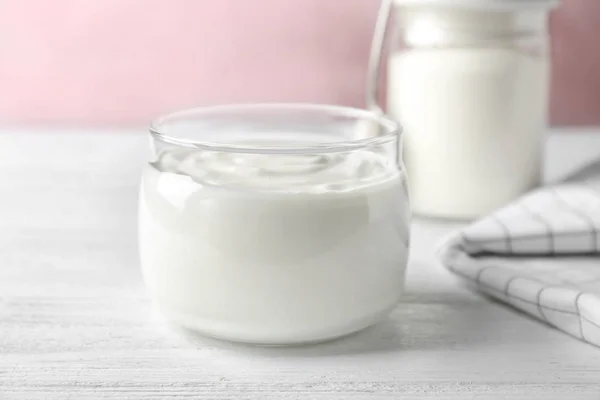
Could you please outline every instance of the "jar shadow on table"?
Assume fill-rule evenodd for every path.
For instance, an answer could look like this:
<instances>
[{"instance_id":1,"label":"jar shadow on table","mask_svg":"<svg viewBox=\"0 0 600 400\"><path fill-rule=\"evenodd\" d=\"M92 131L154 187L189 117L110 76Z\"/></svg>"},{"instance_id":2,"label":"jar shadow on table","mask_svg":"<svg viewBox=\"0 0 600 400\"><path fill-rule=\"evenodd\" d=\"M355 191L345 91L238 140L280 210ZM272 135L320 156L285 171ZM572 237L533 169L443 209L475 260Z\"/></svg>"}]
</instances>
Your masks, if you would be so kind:
<instances>
[{"instance_id":1,"label":"jar shadow on table","mask_svg":"<svg viewBox=\"0 0 600 400\"><path fill-rule=\"evenodd\" d=\"M265 356L319 357L398 352L447 350L484 347L502 342L505 328L505 319L500 316L510 317L512 311L491 305L483 301L473 302L458 298L451 299L455 294L438 292L418 293L408 293L402 303L387 318L375 325L348 336L321 343L290 346L264 346L227 342L202 336L192 331L172 326L171 330L184 339L186 344L199 349L214 349L238 355ZM494 307L494 313L490 313L490 307Z\"/></svg>"}]
</instances>

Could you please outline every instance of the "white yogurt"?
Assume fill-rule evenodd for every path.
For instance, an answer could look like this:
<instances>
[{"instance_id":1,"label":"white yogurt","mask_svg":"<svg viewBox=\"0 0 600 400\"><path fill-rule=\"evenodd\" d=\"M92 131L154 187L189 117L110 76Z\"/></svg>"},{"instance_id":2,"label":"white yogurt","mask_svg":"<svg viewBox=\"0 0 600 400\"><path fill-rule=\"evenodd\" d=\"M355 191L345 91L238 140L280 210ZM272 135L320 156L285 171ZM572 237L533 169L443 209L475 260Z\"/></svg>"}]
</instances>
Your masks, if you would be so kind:
<instances>
[{"instance_id":1,"label":"white yogurt","mask_svg":"<svg viewBox=\"0 0 600 400\"><path fill-rule=\"evenodd\" d=\"M320 155L265 155L221 153L188 149L178 149L161 154L159 160L146 168L143 176L140 200L140 249L143 272L150 292L166 316L177 323L207 335L235 341L269 344L284 344L316 341L341 336L371 325L391 310L397 303L402 292L409 234L409 212L403 175L381 155L365 151Z\"/></svg>"}]
</instances>

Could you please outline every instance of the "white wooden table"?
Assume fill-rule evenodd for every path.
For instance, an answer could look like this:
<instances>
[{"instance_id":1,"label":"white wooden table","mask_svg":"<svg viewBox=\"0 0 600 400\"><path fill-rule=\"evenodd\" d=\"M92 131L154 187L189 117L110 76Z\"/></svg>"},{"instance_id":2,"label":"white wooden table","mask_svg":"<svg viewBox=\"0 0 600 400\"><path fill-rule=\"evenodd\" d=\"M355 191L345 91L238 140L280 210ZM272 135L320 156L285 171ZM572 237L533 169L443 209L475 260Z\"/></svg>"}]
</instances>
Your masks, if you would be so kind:
<instances>
[{"instance_id":1,"label":"white wooden table","mask_svg":"<svg viewBox=\"0 0 600 400\"><path fill-rule=\"evenodd\" d=\"M579 341L466 289L437 263L432 252L439 238L457 225L422 220L415 223L406 299L388 321L347 339L305 348L260 348L229 345L207 340L188 340L168 329L152 312L142 286L136 251L136 203L138 176L146 154L146 138L142 130L134 132L85 132L58 130L4 130L0 135L0 330L0 399L190 399L194 398L237 399L397 399L600 399L600 350ZM554 133L549 142L549 176L555 177L600 155L600 132Z\"/></svg>"}]
</instances>

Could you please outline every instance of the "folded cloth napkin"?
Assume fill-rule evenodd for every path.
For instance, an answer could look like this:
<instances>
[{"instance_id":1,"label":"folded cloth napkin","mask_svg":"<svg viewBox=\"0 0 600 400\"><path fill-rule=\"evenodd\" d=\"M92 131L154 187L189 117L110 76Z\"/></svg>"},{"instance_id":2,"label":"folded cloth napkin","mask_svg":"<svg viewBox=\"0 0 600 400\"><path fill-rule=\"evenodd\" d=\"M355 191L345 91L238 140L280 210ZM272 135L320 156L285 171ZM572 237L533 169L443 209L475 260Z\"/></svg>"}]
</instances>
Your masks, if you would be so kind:
<instances>
[{"instance_id":1,"label":"folded cloth napkin","mask_svg":"<svg viewBox=\"0 0 600 400\"><path fill-rule=\"evenodd\" d=\"M582 340L600 347L600 164L586 172L595 172L590 176L584 176L585 180L569 181L539 189L489 216L481 219L450 236L440 249L441 260L451 271L470 282L483 292Z\"/></svg>"}]
</instances>

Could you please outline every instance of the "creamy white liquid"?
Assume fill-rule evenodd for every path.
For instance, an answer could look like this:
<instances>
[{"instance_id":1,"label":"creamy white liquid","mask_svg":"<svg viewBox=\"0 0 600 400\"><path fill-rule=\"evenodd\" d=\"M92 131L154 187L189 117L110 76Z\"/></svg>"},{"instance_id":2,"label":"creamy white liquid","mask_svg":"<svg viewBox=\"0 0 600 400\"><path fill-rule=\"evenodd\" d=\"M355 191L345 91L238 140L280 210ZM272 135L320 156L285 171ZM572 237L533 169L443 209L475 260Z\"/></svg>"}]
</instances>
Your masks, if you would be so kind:
<instances>
[{"instance_id":1,"label":"creamy white liquid","mask_svg":"<svg viewBox=\"0 0 600 400\"><path fill-rule=\"evenodd\" d=\"M409 213L403 176L380 155L368 152L306 156L231 154L180 149L162 154L159 160L146 168L143 176L140 200L140 251L144 275L151 293L167 317L184 326L208 335L235 341L271 344L307 342L340 336L369 326L391 310L401 295L407 256Z\"/></svg>"},{"instance_id":2,"label":"creamy white liquid","mask_svg":"<svg viewBox=\"0 0 600 400\"><path fill-rule=\"evenodd\" d=\"M538 184L540 180L541 156L541 142L546 123L548 80L548 61L544 58L526 53L516 48L458 48L413 49L391 55L389 63L389 78L388 101L389 112L404 125L405 162L410 179L411 198L414 212L425 215L456 218L471 218L486 214L504 205Z\"/></svg>"}]
</instances>

